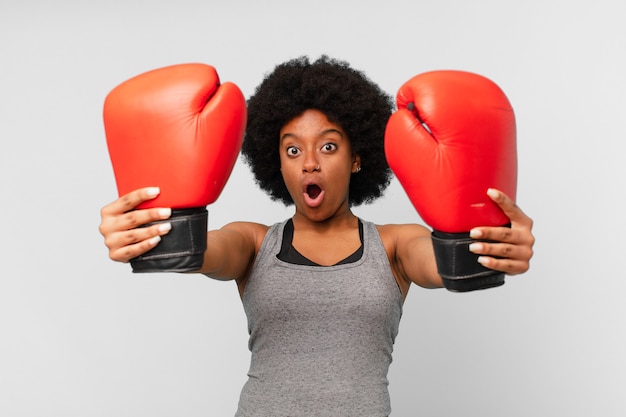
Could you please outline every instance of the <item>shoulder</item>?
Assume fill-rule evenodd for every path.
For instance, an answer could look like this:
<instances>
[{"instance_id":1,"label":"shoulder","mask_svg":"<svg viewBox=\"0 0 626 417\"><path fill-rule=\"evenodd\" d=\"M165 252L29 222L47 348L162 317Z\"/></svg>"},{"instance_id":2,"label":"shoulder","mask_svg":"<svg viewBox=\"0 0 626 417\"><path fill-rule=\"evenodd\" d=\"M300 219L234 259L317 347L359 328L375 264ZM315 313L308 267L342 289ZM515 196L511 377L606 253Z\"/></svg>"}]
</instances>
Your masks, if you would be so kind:
<instances>
[{"instance_id":1,"label":"shoulder","mask_svg":"<svg viewBox=\"0 0 626 417\"><path fill-rule=\"evenodd\" d=\"M243 231L254 232L267 232L271 226L259 223L252 222L238 221L227 223L227 224L222 227L225 229L230 229Z\"/></svg>"},{"instance_id":2,"label":"shoulder","mask_svg":"<svg viewBox=\"0 0 626 417\"><path fill-rule=\"evenodd\" d=\"M430 230L422 225L416 224L387 224L383 225L376 225L379 234L385 250L392 265L396 265L406 252L425 245L430 245Z\"/></svg>"},{"instance_id":3,"label":"shoulder","mask_svg":"<svg viewBox=\"0 0 626 417\"><path fill-rule=\"evenodd\" d=\"M429 237L431 232L429 229L424 226L417 224L387 224L383 225L375 225L380 235L383 242L390 241L388 242L396 244L399 242L401 243L407 239Z\"/></svg>"},{"instance_id":4,"label":"shoulder","mask_svg":"<svg viewBox=\"0 0 626 417\"><path fill-rule=\"evenodd\" d=\"M259 248L271 226L253 222L236 221L226 224L221 230L238 234L247 241L254 244L257 249Z\"/></svg>"}]
</instances>

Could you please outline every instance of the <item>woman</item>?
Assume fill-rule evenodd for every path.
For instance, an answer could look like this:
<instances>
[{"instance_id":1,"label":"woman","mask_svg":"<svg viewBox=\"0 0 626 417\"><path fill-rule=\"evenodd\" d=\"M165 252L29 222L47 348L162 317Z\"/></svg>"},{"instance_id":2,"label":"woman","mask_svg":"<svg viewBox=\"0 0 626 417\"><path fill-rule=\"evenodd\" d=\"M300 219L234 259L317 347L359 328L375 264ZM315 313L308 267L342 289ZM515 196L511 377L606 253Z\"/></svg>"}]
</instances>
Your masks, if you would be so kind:
<instances>
[{"instance_id":1,"label":"woman","mask_svg":"<svg viewBox=\"0 0 626 417\"><path fill-rule=\"evenodd\" d=\"M312 63L304 57L281 64L264 79L248 102L248 125L242 151L260 186L274 199L296 207L293 217L271 226L239 221L207 233L207 248L202 269L198 272L219 280L235 280L247 315L252 356L248 380L241 393L237 416L386 416L390 414L387 374L404 301L412 283L425 288L442 288L433 253L430 230L418 224L376 225L356 217L350 208L380 198L391 179L391 172L385 160L383 140L386 123L394 106L390 98L360 72L350 68L349 64L323 57ZM169 208L132 210L142 202L156 197L159 189L149 188L133 191L103 208L101 229L113 260L125 262L153 248L170 228L164 226L136 227L170 217ZM527 271L533 248L532 221L507 196L495 189L488 193L511 220L511 228L481 227L473 229L472 236L492 241L471 246L483 265L513 275Z\"/></svg>"}]
</instances>

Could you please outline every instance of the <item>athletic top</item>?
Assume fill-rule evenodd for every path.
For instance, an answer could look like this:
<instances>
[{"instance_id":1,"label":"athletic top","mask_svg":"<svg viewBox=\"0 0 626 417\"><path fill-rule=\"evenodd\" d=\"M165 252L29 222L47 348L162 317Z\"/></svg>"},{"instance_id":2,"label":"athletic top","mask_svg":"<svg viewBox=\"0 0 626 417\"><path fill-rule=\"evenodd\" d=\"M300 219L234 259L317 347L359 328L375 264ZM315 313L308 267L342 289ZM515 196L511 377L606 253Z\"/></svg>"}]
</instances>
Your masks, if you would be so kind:
<instances>
[{"instance_id":1,"label":"athletic top","mask_svg":"<svg viewBox=\"0 0 626 417\"><path fill-rule=\"evenodd\" d=\"M281 250L286 221L270 226L257 256L242 297L244 309L248 320L249 342L251 362L247 381L242 390L236 417L271 417L338 416L381 417L388 416L391 412L387 375L402 313L402 295L393 275L385 250L375 225L369 222L363 222L362 256L353 261L332 266L303 265L286 262L277 257Z\"/></svg>"},{"instance_id":2,"label":"athletic top","mask_svg":"<svg viewBox=\"0 0 626 417\"><path fill-rule=\"evenodd\" d=\"M294 228L292 219L290 217L285 224L283 230L281 248L277 256L281 260L293 264L316 266L321 266L302 255L294 248L292 244ZM358 218L359 236L361 244L356 251L336 264L337 265L354 262L360 259L363 253L363 222Z\"/></svg>"}]
</instances>

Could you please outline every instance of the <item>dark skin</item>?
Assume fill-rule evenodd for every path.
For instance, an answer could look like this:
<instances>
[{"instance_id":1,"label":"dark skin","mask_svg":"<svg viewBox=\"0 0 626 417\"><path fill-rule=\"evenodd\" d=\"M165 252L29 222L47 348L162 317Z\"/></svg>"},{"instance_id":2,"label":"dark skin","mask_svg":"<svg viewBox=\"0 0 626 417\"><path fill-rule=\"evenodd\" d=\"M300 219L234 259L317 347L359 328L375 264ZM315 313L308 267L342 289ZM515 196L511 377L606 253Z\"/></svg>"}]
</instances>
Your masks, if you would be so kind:
<instances>
[{"instance_id":1,"label":"dark skin","mask_svg":"<svg viewBox=\"0 0 626 417\"><path fill-rule=\"evenodd\" d=\"M323 113L316 110L308 110L282 127L278 140L282 176L295 204L293 246L304 256L321 265L332 265L353 253L360 245L357 217L352 213L349 204L349 183L352 175L359 175L360 156L352 152L348 136L338 125L330 122ZM104 237L112 261L126 262L157 245L161 236L168 233L168 226L137 227L150 222L167 219L172 211L167 208L132 210L141 203L156 197L158 188L143 188L128 194L102 208L100 231ZM508 196L497 190L491 189L486 192L511 220L511 227L476 227L471 232L472 237L492 241L493 243L476 242L469 248L480 256L478 261L487 267L513 276L526 272L533 254L534 237L532 233L533 222ZM405 298L412 283L425 288L441 288L443 284L436 267L429 228L416 224L388 224L377 227L396 281ZM252 266L269 226L250 222L234 222L207 233L207 248L202 269L197 272L219 280L235 280L242 295Z\"/></svg>"}]
</instances>

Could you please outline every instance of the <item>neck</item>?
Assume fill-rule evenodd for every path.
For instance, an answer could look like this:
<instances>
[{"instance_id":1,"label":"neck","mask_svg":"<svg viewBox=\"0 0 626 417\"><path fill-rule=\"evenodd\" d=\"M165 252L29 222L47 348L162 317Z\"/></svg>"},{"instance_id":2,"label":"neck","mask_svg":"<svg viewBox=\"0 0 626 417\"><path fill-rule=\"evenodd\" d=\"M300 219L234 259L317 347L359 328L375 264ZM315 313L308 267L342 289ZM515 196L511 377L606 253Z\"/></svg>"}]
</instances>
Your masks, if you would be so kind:
<instances>
[{"instance_id":1,"label":"neck","mask_svg":"<svg viewBox=\"0 0 626 417\"><path fill-rule=\"evenodd\" d=\"M323 233L329 231L338 231L358 227L357 217L352 213L350 209L346 209L340 213L337 213L327 218L320 220L313 219L302 214L297 211L296 212L293 217L294 229L303 231L305 230Z\"/></svg>"}]
</instances>

